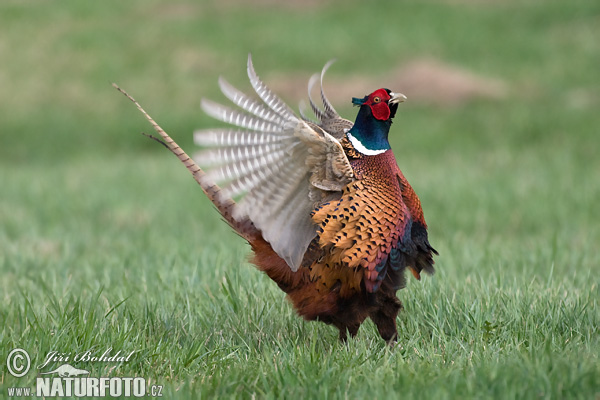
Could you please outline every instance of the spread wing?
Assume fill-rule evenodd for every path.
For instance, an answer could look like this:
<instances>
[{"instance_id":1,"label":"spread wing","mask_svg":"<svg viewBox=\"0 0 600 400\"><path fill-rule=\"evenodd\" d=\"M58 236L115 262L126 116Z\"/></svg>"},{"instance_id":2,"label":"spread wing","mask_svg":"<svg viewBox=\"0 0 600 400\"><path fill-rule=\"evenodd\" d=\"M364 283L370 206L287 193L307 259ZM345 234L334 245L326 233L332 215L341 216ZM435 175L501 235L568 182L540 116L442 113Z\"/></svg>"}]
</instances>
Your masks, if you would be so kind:
<instances>
[{"instance_id":1,"label":"spread wing","mask_svg":"<svg viewBox=\"0 0 600 400\"><path fill-rule=\"evenodd\" d=\"M253 87L260 100L250 97L236 89L223 79L219 80L221 91L241 110L227 107L204 99L201 106L206 113L220 120L236 126L241 129L215 129L196 132L194 136L196 144L211 147L196 155L195 160L198 164L207 166L209 178L222 185L225 194L240 199L233 210L234 218L249 218L280 257L284 259L293 271L297 270L308 246L316 235L316 228L311 218L311 213L320 203L339 194L346 185L354 180L352 169L339 141L320 126L302 120L257 77L250 56L248 62L248 76Z\"/></svg>"},{"instance_id":2,"label":"spread wing","mask_svg":"<svg viewBox=\"0 0 600 400\"><path fill-rule=\"evenodd\" d=\"M316 124L320 127L328 132L337 139L340 140L344 137L345 133L353 126L353 122L343 118L339 115L327 98L324 92L323 85L323 79L326 72L335 60L330 60L324 67L320 75L318 74L313 75L309 81L308 88L309 103L312 110L318 120ZM311 93L315 84L320 78L320 95L323 106L323 110L318 106L312 98ZM303 119L310 122L310 118L306 116L305 112L301 108L301 114Z\"/></svg>"}]
</instances>

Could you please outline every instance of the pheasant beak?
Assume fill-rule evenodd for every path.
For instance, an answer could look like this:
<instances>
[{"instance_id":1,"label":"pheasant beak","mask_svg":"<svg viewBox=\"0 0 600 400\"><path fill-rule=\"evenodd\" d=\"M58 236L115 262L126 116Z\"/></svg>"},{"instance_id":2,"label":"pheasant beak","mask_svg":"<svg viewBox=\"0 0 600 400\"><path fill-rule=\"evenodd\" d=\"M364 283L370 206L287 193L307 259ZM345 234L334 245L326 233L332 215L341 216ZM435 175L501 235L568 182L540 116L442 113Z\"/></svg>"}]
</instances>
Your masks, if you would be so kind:
<instances>
[{"instance_id":1,"label":"pheasant beak","mask_svg":"<svg viewBox=\"0 0 600 400\"><path fill-rule=\"evenodd\" d=\"M407 98L404 94L391 92L389 94L391 97L388 102L388 104L397 104L403 102L407 100Z\"/></svg>"}]
</instances>

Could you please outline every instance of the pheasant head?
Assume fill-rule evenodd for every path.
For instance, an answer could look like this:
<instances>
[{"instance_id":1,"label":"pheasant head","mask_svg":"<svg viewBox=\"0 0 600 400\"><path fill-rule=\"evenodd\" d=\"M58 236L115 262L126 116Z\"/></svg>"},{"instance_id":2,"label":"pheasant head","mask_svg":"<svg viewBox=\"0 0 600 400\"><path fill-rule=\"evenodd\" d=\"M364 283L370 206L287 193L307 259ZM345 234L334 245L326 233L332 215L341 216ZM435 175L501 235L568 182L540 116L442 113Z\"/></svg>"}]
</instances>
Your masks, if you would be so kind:
<instances>
[{"instance_id":1,"label":"pheasant head","mask_svg":"<svg viewBox=\"0 0 600 400\"><path fill-rule=\"evenodd\" d=\"M367 155L375 155L380 154L390 149L388 139L388 135L392 120L397 110L399 103L407 100L405 95L398 93L394 93L387 89L381 88L363 98L352 98L352 104L361 106L353 126L347 133L347 137L355 149L361 153Z\"/></svg>"}]
</instances>

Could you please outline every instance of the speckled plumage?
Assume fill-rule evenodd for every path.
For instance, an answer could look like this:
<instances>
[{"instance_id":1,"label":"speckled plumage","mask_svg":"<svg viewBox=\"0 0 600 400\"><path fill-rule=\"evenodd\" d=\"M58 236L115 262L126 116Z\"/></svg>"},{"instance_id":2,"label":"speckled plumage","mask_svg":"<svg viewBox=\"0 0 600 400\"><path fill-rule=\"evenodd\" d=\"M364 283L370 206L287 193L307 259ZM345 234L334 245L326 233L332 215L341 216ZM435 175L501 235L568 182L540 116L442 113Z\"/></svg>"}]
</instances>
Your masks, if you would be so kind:
<instances>
[{"instance_id":1,"label":"speckled plumage","mask_svg":"<svg viewBox=\"0 0 600 400\"><path fill-rule=\"evenodd\" d=\"M385 275L386 269L385 263L393 247L397 245L400 238L410 227L410 216L402 200L395 159L390 150L380 155L358 158L351 162L357 180L347 185L338 201L332 201L317 208L312 217L318 228L319 245L327 252L324 262L331 267L335 265L356 270L356 281L349 285L360 291L360 282L364 281L368 292L376 291Z\"/></svg>"},{"instance_id":2,"label":"speckled plumage","mask_svg":"<svg viewBox=\"0 0 600 400\"><path fill-rule=\"evenodd\" d=\"M250 245L254 254L251 261L271 278L285 292L299 314L308 320L319 320L337 327L342 340L355 335L365 318L371 318L385 341L394 341L397 335L396 316L402 306L395 293L405 285L404 271L407 267L418 280L422 271L433 273L433 254L437 254L428 241L427 228L419 199L399 168L387 138L398 104L406 97L381 88L366 97L351 100L360 107L355 123L340 117L326 97L322 87L323 75L331 63L327 64L320 75L323 109L319 108L310 96L311 89L320 78L317 74L309 81L309 101L318 121L312 121L303 114L299 119L258 77L249 58L248 69L249 80L261 100L256 100L242 93L221 79L219 83L224 94L244 112L207 101L201 103L206 112L216 118L242 128L210 130L195 133L195 142L210 147L196 156L197 163L209 166L207 174L136 104L164 139L167 146L186 166L225 219Z\"/></svg>"}]
</instances>

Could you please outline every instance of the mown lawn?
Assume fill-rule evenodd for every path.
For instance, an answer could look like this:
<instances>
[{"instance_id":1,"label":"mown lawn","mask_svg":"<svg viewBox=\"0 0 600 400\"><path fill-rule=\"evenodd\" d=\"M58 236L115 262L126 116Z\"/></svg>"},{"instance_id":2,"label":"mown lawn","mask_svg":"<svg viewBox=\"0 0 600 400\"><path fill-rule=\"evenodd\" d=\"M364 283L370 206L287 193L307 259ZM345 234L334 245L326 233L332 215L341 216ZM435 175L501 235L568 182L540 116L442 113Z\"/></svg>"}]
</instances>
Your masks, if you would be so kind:
<instances>
[{"instance_id":1,"label":"mown lawn","mask_svg":"<svg viewBox=\"0 0 600 400\"><path fill-rule=\"evenodd\" d=\"M55 2L8 0L0 5L0 268L0 398L12 387L32 387L47 352L137 351L129 363L72 363L96 376L144 377L152 384L164 385L164 398L296 398L533 398L600 398L600 210L600 151L599 126L600 4L588 1L500 2L473 1L285 3L262 0L253 5L242 1L166 2L155 1ZM356 85L357 96L366 94L365 82L386 86L398 67L411 60L430 59L503 84L503 95L442 102L419 100L402 104L392 131L392 144L402 169L421 198L430 229L430 239L441 255L436 260L437 273L399 292L405 308L399 317L400 340L394 349L384 345L370 321L349 344L338 343L335 328L299 319L276 285L246 262L249 247L224 224L184 168L162 147L139 135L152 129L130 103L109 85L114 81L130 92L185 149L192 150L191 131L213 124L199 109L200 97L219 98L216 81L219 74L245 89L245 60L251 51L259 74L268 83L302 90L280 93L293 105L306 94L303 83L329 59L338 58L324 84L333 97L338 88ZM28 350L34 369L20 379L7 372L6 357L14 347ZM355 116L349 101L334 104L345 117Z\"/></svg>"}]
</instances>

